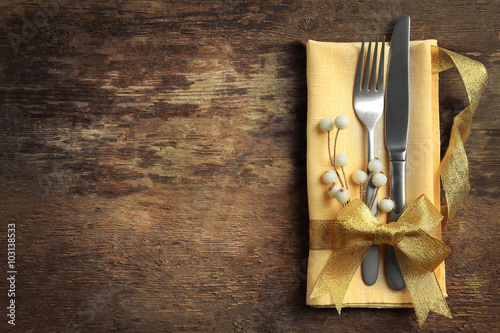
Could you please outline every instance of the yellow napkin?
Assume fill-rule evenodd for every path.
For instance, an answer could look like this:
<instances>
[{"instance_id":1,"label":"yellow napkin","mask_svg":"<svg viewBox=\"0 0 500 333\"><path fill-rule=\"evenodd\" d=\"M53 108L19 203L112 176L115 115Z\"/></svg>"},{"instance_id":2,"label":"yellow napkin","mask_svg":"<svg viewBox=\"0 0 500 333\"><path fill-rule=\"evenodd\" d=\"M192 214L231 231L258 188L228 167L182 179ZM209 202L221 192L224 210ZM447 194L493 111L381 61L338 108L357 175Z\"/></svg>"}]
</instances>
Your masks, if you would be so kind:
<instances>
[{"instance_id":1,"label":"yellow napkin","mask_svg":"<svg viewBox=\"0 0 500 333\"><path fill-rule=\"evenodd\" d=\"M354 80L361 43L332 43L309 41L307 47L308 122L307 127L307 171L309 214L310 220L333 220L340 209L340 204L335 200L330 198L327 192L328 186L322 180L322 174L331 168L328 155L328 145L327 133L321 131L319 124L323 118L344 115L349 118L349 128L340 131L337 147L337 153L347 153L349 162L345 169L352 198L359 198L359 189L350 176L356 169L366 169L367 149L365 128L355 115L352 104ZM431 45L437 45L436 40L412 41L410 47L410 128L408 141L406 190L408 205L424 193L440 210L440 187L438 170L440 161L440 145L438 91L438 74L432 71ZM378 280L374 286L368 286L363 282L360 268L355 274L348 289L343 303L343 307L413 307L407 290L397 291L391 288L385 274L385 246L381 246L381 251ZM309 297L318 278L333 252L329 250L309 250L307 290L307 304L317 307L334 307L330 294L313 299ZM383 115L377 124L375 132L375 156L380 158L384 163L384 171L390 180L389 162L384 139L384 118ZM444 263L442 263L435 272L442 291L446 297ZM385 186L379 190L378 199L389 195L389 187ZM387 223L387 214L381 214L380 223ZM386 64L388 63L389 43L386 44ZM436 230L436 237L441 238L440 230Z\"/></svg>"}]
</instances>

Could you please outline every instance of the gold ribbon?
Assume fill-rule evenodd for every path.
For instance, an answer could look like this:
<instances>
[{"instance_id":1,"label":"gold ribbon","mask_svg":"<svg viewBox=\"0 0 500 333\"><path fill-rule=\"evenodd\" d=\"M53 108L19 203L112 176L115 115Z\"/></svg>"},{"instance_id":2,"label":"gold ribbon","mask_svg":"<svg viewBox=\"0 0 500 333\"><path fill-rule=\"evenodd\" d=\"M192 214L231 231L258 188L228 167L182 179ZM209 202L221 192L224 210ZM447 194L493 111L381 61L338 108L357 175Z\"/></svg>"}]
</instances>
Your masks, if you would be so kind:
<instances>
[{"instance_id":1,"label":"gold ribbon","mask_svg":"<svg viewBox=\"0 0 500 333\"><path fill-rule=\"evenodd\" d=\"M442 216L425 196L419 197L401 216L397 222L386 225L379 225L364 203L358 200L352 202L339 212L336 221L310 221L310 249L336 249L320 276L311 294L311 299L330 293L339 314L345 294L353 276L371 245L385 243L395 246L397 259L416 312L418 323L422 326L431 310L448 317L452 317L436 278L434 270L450 252L449 248L439 240L429 235L432 229L440 224L444 227L457 211L461 203L470 191L468 162L464 147L465 142L469 135L473 116L486 89L488 77L485 67L479 62L442 48L431 46L433 61L433 71L440 72L456 66L464 82L470 104L454 118L448 147L439 169L447 206L441 206Z\"/></svg>"},{"instance_id":2,"label":"gold ribbon","mask_svg":"<svg viewBox=\"0 0 500 333\"><path fill-rule=\"evenodd\" d=\"M359 199L353 201L344 207L337 215L337 220L327 221L318 221L321 229L330 228L330 246L336 250L322 272L311 294L311 299L330 293L340 315L344 297L353 276L370 247L375 244L388 244L394 246L399 266L414 306L419 326L423 324L431 310L447 317L452 318L451 314L434 273L435 269L448 255L451 251L443 242L431 236L431 231L439 225L443 217L426 197L422 195L406 209L397 222L386 224L380 224L365 204ZM323 236L317 237L311 233L312 248L327 245L328 241ZM316 221L310 221L313 226Z\"/></svg>"},{"instance_id":3,"label":"gold ribbon","mask_svg":"<svg viewBox=\"0 0 500 333\"><path fill-rule=\"evenodd\" d=\"M469 101L469 106L459 113L454 119L451 131L449 145L445 154L441 162L439 170L447 205L442 207L442 211L445 215L443 222L443 227L453 216L457 211L460 205L470 191L468 162L464 147L464 144L468 137L470 132L473 116L478 106L481 97L484 93L486 89L488 79L488 75L484 65L479 62L445 49L432 45L433 67L434 72L440 72L452 67L456 66L461 76L465 86Z\"/></svg>"}]
</instances>

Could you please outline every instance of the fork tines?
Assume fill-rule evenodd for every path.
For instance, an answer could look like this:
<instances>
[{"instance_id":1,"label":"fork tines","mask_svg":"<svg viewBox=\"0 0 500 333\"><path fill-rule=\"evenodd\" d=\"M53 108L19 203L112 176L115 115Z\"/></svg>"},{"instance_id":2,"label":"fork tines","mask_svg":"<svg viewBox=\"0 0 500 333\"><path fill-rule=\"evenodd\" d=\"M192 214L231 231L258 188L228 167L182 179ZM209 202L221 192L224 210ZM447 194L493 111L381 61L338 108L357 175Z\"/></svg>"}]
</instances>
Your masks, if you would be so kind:
<instances>
[{"instance_id":1,"label":"fork tines","mask_svg":"<svg viewBox=\"0 0 500 333\"><path fill-rule=\"evenodd\" d=\"M377 37L373 54L373 60L371 60L372 52L371 53L372 43L372 38L370 35L370 40L366 54L366 61L365 58L365 54L364 50L365 46L365 36L363 36L363 40L360 52L357 69L355 83L355 88L362 90L377 90L381 87L384 88L384 69L385 35L383 38L382 50L380 56L378 79L376 80L379 37ZM364 68L363 82L361 82L361 78L363 71ZM371 68L371 76L370 73L370 66Z\"/></svg>"}]
</instances>

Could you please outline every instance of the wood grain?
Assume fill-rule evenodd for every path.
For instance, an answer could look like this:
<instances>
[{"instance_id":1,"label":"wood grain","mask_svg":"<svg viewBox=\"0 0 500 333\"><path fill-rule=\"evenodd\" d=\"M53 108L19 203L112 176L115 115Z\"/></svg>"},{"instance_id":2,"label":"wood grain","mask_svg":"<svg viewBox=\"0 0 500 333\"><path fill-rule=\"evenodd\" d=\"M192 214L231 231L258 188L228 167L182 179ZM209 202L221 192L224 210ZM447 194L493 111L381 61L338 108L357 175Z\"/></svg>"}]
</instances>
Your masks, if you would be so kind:
<instances>
[{"instance_id":1,"label":"wood grain","mask_svg":"<svg viewBox=\"0 0 500 333\"><path fill-rule=\"evenodd\" d=\"M431 313L422 331L500 332L498 199L500 178L496 173L499 165L499 42L498 3L485 1L393 1L371 2L274 0L270 1L122 1L18 0L0 3L0 136L1 258L7 258L7 223L16 223L17 284L16 295L16 327L7 324L5 313L0 323L1 331L38 332L308 332L417 331L416 315L409 309L391 310L345 309L340 317L331 310L308 308L305 304L305 275L308 241L305 130L307 101L305 43L309 39L325 41L354 41L371 32L390 36L396 18L405 13L412 16L412 39L436 38L441 46L483 62L490 74L489 86L474 119L473 130L465 146L470 160L472 192L444 233L444 241L454 250L447 261L448 303L455 318L450 320ZM452 117L468 104L458 73L452 71L441 74L440 87L442 143L446 147ZM7 307L7 283L1 283L1 308ZM5 282L6 266L2 263L0 277Z\"/></svg>"}]
</instances>

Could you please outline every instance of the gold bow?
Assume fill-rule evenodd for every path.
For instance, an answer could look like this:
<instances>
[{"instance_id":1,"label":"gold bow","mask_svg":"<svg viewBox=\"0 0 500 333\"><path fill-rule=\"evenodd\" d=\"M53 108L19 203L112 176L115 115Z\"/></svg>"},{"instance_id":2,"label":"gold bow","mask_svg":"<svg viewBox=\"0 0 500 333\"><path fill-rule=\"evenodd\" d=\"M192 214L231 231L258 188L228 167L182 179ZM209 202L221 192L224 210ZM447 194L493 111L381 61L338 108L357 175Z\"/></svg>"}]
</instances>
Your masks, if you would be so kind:
<instances>
[{"instance_id":1,"label":"gold bow","mask_svg":"<svg viewBox=\"0 0 500 333\"><path fill-rule=\"evenodd\" d=\"M380 224L362 200L354 200L343 208L337 215L337 220L331 221L333 225L330 233L332 245L336 250L321 274L311 294L311 299L330 293L340 315L344 297L353 276L370 247L375 244L388 244L394 246L399 266L414 306L420 327L425 321L430 310L452 319L451 314L433 271L448 255L451 251L443 242L431 236L432 229L439 226L443 217L426 197L422 195L406 209L397 221L386 225Z\"/></svg>"}]
</instances>

